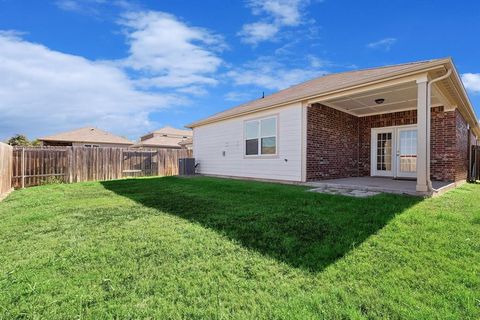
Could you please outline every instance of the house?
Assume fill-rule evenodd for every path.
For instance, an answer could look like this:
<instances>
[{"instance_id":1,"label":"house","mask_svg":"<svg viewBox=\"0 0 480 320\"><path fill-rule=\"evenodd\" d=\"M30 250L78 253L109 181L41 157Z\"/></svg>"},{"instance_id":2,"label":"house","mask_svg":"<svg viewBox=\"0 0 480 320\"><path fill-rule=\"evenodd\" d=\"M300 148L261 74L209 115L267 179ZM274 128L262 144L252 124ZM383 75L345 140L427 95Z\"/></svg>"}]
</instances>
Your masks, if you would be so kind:
<instances>
[{"instance_id":1,"label":"house","mask_svg":"<svg viewBox=\"0 0 480 320\"><path fill-rule=\"evenodd\" d=\"M145 135L140 138L140 142L136 143L133 147L135 148L158 149L181 149L183 146L179 143L184 143L185 147L189 145L189 143L185 143L185 140L192 139L192 130L185 130L173 128L168 126L149 133Z\"/></svg>"},{"instance_id":2,"label":"house","mask_svg":"<svg viewBox=\"0 0 480 320\"><path fill-rule=\"evenodd\" d=\"M190 137L178 143L181 147L182 149L193 150L193 139L194 138Z\"/></svg>"},{"instance_id":3,"label":"house","mask_svg":"<svg viewBox=\"0 0 480 320\"><path fill-rule=\"evenodd\" d=\"M42 144L44 146L70 146L93 147L115 147L126 148L132 146L134 143L127 139L94 127L87 127L44 137L38 139Z\"/></svg>"},{"instance_id":4,"label":"house","mask_svg":"<svg viewBox=\"0 0 480 320\"><path fill-rule=\"evenodd\" d=\"M188 125L194 132L194 156L199 164L198 172L209 175L301 182L309 182L357 177L386 177L390 179L411 179L414 192L431 193L434 189L431 181L461 182L467 178L470 145L476 144L480 134L480 128L476 115L452 60L445 58L327 75L291 87L260 99L249 102L216 114Z\"/></svg>"}]
</instances>

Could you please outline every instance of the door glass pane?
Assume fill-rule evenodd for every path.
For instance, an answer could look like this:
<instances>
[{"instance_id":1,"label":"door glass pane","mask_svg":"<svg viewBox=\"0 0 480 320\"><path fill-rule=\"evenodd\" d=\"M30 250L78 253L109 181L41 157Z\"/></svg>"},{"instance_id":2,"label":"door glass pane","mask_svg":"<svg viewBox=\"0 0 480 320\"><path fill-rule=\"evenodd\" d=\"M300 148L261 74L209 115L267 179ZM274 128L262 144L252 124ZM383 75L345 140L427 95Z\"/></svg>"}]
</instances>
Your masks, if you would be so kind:
<instances>
[{"instance_id":1,"label":"door glass pane","mask_svg":"<svg viewBox=\"0 0 480 320\"><path fill-rule=\"evenodd\" d=\"M392 133L377 133L377 171L392 171Z\"/></svg>"},{"instance_id":2,"label":"door glass pane","mask_svg":"<svg viewBox=\"0 0 480 320\"><path fill-rule=\"evenodd\" d=\"M416 172L417 156L417 130L402 130L399 137L400 141L399 156L399 169L401 172L410 173Z\"/></svg>"}]
</instances>

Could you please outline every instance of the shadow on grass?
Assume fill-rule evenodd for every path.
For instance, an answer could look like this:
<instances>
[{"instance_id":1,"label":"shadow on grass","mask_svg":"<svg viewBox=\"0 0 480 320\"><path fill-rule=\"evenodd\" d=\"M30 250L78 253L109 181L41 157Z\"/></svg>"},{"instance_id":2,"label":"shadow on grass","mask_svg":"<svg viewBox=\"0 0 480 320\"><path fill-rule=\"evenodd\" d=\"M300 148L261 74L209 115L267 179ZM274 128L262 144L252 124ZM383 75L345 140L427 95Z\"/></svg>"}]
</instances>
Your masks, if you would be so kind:
<instances>
[{"instance_id":1,"label":"shadow on grass","mask_svg":"<svg viewBox=\"0 0 480 320\"><path fill-rule=\"evenodd\" d=\"M420 198L406 196L380 195L368 198L355 198L306 192L306 188L286 185L224 179L163 177L165 178L137 179L101 182L105 188L148 207L195 222L220 233L242 245L295 267L314 272L320 271L343 256L350 250L381 229L396 215L419 202Z\"/></svg>"}]
</instances>

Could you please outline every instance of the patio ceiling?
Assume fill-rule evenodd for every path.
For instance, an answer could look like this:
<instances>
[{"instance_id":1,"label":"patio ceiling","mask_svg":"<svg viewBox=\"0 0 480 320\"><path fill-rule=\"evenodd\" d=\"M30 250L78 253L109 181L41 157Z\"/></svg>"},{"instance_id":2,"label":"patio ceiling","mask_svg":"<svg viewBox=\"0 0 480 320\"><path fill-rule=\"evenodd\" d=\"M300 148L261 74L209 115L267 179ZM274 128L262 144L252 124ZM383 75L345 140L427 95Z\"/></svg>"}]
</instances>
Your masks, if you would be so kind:
<instances>
[{"instance_id":1,"label":"patio ceiling","mask_svg":"<svg viewBox=\"0 0 480 320\"><path fill-rule=\"evenodd\" d=\"M345 97L341 97L330 100L322 101L321 103L336 109L358 116L365 116L374 114L395 112L409 110L413 110L417 108L417 83L413 81L386 88L379 89L353 94ZM434 87L432 91L432 106L446 104L444 98L440 93L438 88ZM383 101L377 99L383 99Z\"/></svg>"}]
</instances>

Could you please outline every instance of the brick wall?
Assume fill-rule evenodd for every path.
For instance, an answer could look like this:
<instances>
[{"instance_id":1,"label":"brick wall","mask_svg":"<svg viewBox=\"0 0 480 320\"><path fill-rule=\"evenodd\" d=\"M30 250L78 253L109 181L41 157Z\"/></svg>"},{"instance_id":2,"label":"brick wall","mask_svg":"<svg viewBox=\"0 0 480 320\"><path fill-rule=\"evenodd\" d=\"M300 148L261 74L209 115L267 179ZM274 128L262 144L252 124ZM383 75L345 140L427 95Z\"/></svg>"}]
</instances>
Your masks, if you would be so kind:
<instances>
[{"instance_id":1,"label":"brick wall","mask_svg":"<svg viewBox=\"0 0 480 320\"><path fill-rule=\"evenodd\" d=\"M318 104L308 107L307 116L307 180L316 180L358 176L358 118L343 112Z\"/></svg>"},{"instance_id":2,"label":"brick wall","mask_svg":"<svg viewBox=\"0 0 480 320\"><path fill-rule=\"evenodd\" d=\"M444 111L444 107L437 107L432 108L431 139L431 157L430 162L431 180L449 181L455 181L455 176L456 140L455 129L456 122L455 117L455 111Z\"/></svg>"},{"instance_id":3,"label":"brick wall","mask_svg":"<svg viewBox=\"0 0 480 320\"><path fill-rule=\"evenodd\" d=\"M307 117L307 180L317 180L370 175L371 129L373 128L417 124L417 114L416 110L362 117L356 117L340 111L318 104L308 108ZM465 179L467 175L468 161L468 135L467 124L458 111L444 111L443 107L432 108L431 147L431 180L453 181Z\"/></svg>"}]
</instances>

